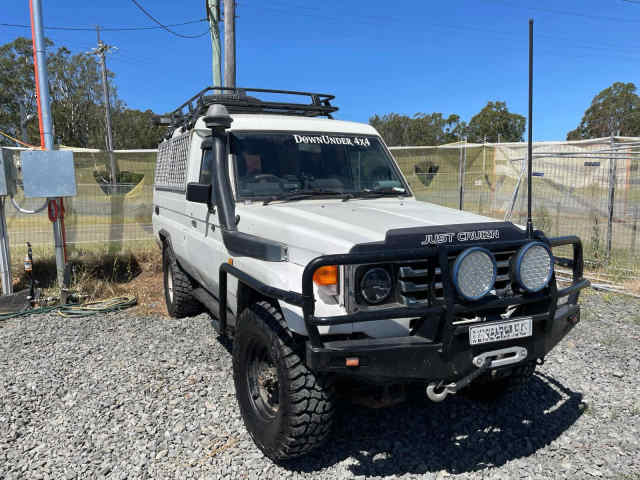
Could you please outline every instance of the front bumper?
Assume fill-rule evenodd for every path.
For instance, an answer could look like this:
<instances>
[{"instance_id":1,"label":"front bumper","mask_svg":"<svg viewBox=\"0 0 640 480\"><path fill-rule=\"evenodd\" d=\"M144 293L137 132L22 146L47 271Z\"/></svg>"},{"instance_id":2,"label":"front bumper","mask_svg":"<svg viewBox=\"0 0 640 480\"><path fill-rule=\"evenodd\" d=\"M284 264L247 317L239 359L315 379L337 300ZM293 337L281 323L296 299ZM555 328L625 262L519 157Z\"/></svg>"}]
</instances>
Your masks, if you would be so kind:
<instances>
[{"instance_id":1,"label":"front bumper","mask_svg":"<svg viewBox=\"0 0 640 480\"><path fill-rule=\"evenodd\" d=\"M314 371L331 372L383 381L417 380L426 382L442 380L446 383L458 380L478 368L472 363L473 358L483 353L514 346L524 347L528 355L520 361L529 361L544 357L580 320L580 310L578 305L562 305L557 310L551 323L547 314L532 315L533 335L530 337L472 346L469 345L468 325L461 325L456 327L446 354L443 343L430 341L420 336L326 342L322 348L314 347L308 342L306 352L307 365ZM346 358L358 358L359 366L354 368L346 366ZM517 316L509 320L518 320Z\"/></svg>"},{"instance_id":2,"label":"front bumper","mask_svg":"<svg viewBox=\"0 0 640 480\"><path fill-rule=\"evenodd\" d=\"M226 303L227 273L232 275L265 296L302 307L308 338L306 345L306 361L309 368L319 372L337 372L349 375L370 377L375 380L457 380L474 370L472 359L483 352L514 346L527 348L526 361L542 358L579 322L580 310L577 304L580 290L588 286L589 282L583 278L583 253L580 239L574 236L547 238L537 232L536 239L545 242L550 247L573 246L573 259L555 257L556 264L573 268L573 281L568 287L558 290L554 273L548 288L535 294L523 294L468 303L460 302L450 279L448 257L463 251L464 245L430 247L404 250L385 249L371 252L321 256L311 261L305 268L302 280L302 294L275 288L264 284L229 264L222 264L220 268L220 331L226 332ZM318 268L329 265L352 265L376 262L393 262L423 260L427 258L435 259L442 273L444 300L429 304L358 312L352 314L329 317L316 317L313 289L313 275ZM533 305L544 306L528 316L532 318L533 335L526 338L473 346L469 346L468 333L469 326L456 323L462 314L471 313L481 317L506 307L526 308ZM365 322L398 318L417 318L420 325L412 335L393 338L328 341L320 336L318 326ZM522 239L492 242L482 246L490 250L499 251L519 248L531 239ZM358 367L347 367L345 359L358 357ZM567 303L562 304L558 301L565 298ZM437 327L434 334L433 321Z\"/></svg>"}]
</instances>

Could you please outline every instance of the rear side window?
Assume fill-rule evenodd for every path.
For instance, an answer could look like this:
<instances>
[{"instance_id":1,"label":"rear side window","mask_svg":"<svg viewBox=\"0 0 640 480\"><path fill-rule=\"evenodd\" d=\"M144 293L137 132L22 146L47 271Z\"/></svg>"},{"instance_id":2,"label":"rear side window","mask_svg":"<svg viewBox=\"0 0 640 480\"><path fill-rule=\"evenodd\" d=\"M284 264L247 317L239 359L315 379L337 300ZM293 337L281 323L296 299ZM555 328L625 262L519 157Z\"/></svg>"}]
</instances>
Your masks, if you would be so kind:
<instances>
[{"instance_id":1,"label":"rear side window","mask_svg":"<svg viewBox=\"0 0 640 480\"><path fill-rule=\"evenodd\" d=\"M166 140L159 145L154 180L155 187L158 189L176 192L186 192L186 176L190 137L189 131L176 137Z\"/></svg>"}]
</instances>

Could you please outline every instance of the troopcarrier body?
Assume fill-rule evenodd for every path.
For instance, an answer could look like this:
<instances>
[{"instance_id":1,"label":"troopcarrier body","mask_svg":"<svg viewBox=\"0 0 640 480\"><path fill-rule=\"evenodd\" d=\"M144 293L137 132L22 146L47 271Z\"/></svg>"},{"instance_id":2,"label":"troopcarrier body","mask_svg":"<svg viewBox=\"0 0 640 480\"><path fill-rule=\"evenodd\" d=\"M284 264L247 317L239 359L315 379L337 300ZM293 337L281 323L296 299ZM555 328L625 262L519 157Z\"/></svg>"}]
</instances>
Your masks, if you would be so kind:
<instances>
[{"instance_id":1,"label":"troopcarrier body","mask_svg":"<svg viewBox=\"0 0 640 480\"><path fill-rule=\"evenodd\" d=\"M428 397L436 402L466 387L497 391L530 377L537 363L580 321L578 294L587 284L582 275L582 247L578 237L548 238L543 232L416 200L409 185L377 131L370 125L333 120L332 96L303 92L206 88L164 120L169 127L167 138L159 147L154 190L153 231L162 249L166 300L170 315L180 317L208 310L220 335L233 339L233 368L237 399L247 429L261 450L272 459L285 459L304 454L328 438L335 404L334 383L346 379L376 385L424 385ZM558 263L573 269L573 282L560 288L553 267ZM556 258L553 248L570 245L572 258ZM258 100L262 94L296 100Z\"/></svg>"}]
</instances>

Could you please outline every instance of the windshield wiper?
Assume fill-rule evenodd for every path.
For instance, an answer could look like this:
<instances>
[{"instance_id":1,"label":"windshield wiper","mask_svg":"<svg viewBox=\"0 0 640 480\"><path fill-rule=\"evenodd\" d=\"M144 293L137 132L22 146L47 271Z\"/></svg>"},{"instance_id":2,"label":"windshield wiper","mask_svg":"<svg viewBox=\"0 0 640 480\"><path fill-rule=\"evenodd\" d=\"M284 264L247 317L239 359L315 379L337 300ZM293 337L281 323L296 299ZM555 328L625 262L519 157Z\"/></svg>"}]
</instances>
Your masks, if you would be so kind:
<instances>
[{"instance_id":1,"label":"windshield wiper","mask_svg":"<svg viewBox=\"0 0 640 480\"><path fill-rule=\"evenodd\" d=\"M332 190L312 189L314 190L298 190L290 192L285 192L271 197L263 201L263 205L267 205L274 201L294 201L301 200L318 196L336 196L343 197L348 194Z\"/></svg>"},{"instance_id":2,"label":"windshield wiper","mask_svg":"<svg viewBox=\"0 0 640 480\"><path fill-rule=\"evenodd\" d=\"M372 190L366 189L356 192L351 192L344 195L343 202L353 198L378 198L386 196L401 196L407 194L405 189L400 190L391 188L393 189L386 189Z\"/></svg>"}]
</instances>

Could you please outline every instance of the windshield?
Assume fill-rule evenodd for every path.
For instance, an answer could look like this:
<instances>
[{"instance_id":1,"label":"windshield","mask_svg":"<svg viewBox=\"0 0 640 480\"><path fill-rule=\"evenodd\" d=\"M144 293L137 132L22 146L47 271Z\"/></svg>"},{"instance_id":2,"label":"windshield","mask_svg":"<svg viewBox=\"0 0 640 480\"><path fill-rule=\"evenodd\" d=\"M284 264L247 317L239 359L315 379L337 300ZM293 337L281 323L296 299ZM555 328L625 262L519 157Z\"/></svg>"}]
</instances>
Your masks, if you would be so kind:
<instances>
[{"instance_id":1,"label":"windshield","mask_svg":"<svg viewBox=\"0 0 640 480\"><path fill-rule=\"evenodd\" d=\"M238 196L245 199L293 196L296 192L303 192L309 195L354 194L377 192L400 195L409 193L393 161L377 137L340 134L313 134L236 132L231 135L231 152L234 156Z\"/></svg>"}]
</instances>

